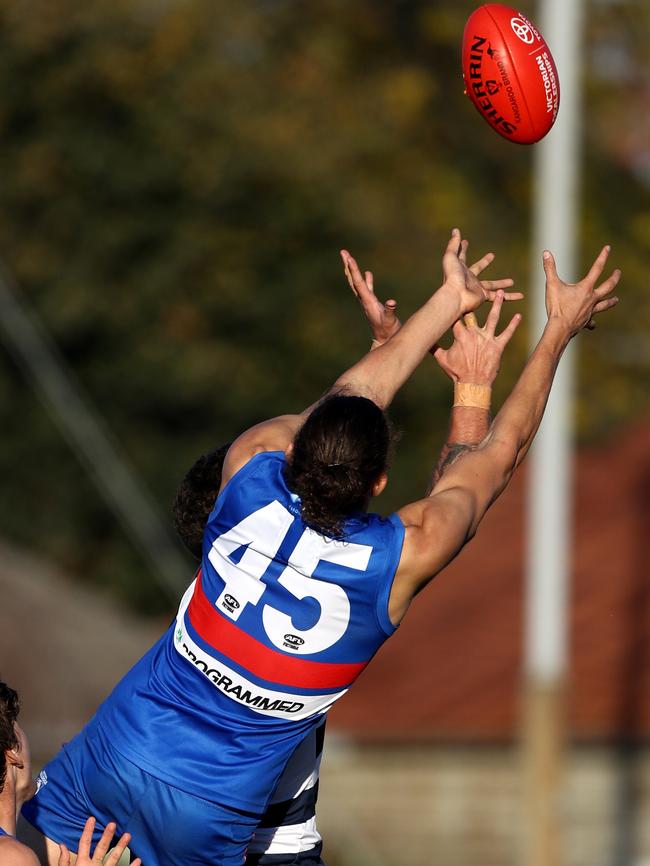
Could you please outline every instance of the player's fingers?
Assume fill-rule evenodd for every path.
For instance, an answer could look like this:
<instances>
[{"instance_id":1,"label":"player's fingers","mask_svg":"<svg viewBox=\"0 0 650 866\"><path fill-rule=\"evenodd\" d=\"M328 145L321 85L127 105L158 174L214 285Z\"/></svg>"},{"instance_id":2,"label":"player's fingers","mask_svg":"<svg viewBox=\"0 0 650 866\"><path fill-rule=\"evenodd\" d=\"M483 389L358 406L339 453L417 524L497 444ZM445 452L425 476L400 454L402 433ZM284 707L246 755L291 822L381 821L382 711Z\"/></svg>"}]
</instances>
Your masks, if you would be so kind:
<instances>
[{"instance_id":1,"label":"player's fingers","mask_svg":"<svg viewBox=\"0 0 650 866\"><path fill-rule=\"evenodd\" d=\"M447 244L445 252L446 254L450 253L457 257L458 257L460 250L461 237L459 228L452 229L450 238Z\"/></svg>"},{"instance_id":2,"label":"player's fingers","mask_svg":"<svg viewBox=\"0 0 650 866\"><path fill-rule=\"evenodd\" d=\"M80 837L78 851L79 856L84 856L89 857L91 843L96 822L94 817L90 816L85 823L84 829Z\"/></svg>"},{"instance_id":3,"label":"player's fingers","mask_svg":"<svg viewBox=\"0 0 650 866\"><path fill-rule=\"evenodd\" d=\"M58 866L69 866L70 862L70 853L67 847L64 843L59 844L60 851L58 863Z\"/></svg>"},{"instance_id":4,"label":"player's fingers","mask_svg":"<svg viewBox=\"0 0 650 866\"><path fill-rule=\"evenodd\" d=\"M497 291L486 320L484 328L485 331L488 336L494 336L499 319L504 300L504 294L501 290Z\"/></svg>"},{"instance_id":5,"label":"player's fingers","mask_svg":"<svg viewBox=\"0 0 650 866\"><path fill-rule=\"evenodd\" d=\"M599 254L592 265L585 279L587 282L595 283L604 269L611 247L606 245Z\"/></svg>"},{"instance_id":6,"label":"player's fingers","mask_svg":"<svg viewBox=\"0 0 650 866\"><path fill-rule=\"evenodd\" d=\"M504 292L504 301L515 301L524 299L524 294L520 292Z\"/></svg>"},{"instance_id":7,"label":"player's fingers","mask_svg":"<svg viewBox=\"0 0 650 866\"><path fill-rule=\"evenodd\" d=\"M484 270L491 264L495 257L493 253L489 252L476 262L469 267L469 269L474 275L478 275Z\"/></svg>"},{"instance_id":8,"label":"player's fingers","mask_svg":"<svg viewBox=\"0 0 650 866\"><path fill-rule=\"evenodd\" d=\"M351 285L357 297L362 298L367 295L368 289L356 261L349 253L347 256L347 263L351 279Z\"/></svg>"},{"instance_id":9,"label":"player's fingers","mask_svg":"<svg viewBox=\"0 0 650 866\"><path fill-rule=\"evenodd\" d=\"M543 255L543 266L547 280L559 280L556 268L555 260L552 253L548 250L544 250Z\"/></svg>"},{"instance_id":10,"label":"player's fingers","mask_svg":"<svg viewBox=\"0 0 650 866\"><path fill-rule=\"evenodd\" d=\"M344 265L344 272L351 288L355 295L359 298L359 285L362 284L365 288L365 283L355 260L348 251L342 249L341 254Z\"/></svg>"},{"instance_id":11,"label":"player's fingers","mask_svg":"<svg viewBox=\"0 0 650 866\"><path fill-rule=\"evenodd\" d=\"M128 845L131 839L131 834L125 832L120 838L118 842L105 862L104 866L116 866L121 858L124 851Z\"/></svg>"},{"instance_id":12,"label":"player's fingers","mask_svg":"<svg viewBox=\"0 0 650 866\"><path fill-rule=\"evenodd\" d=\"M465 335L466 329L461 320L457 320L452 327L452 334L456 340L462 340Z\"/></svg>"},{"instance_id":13,"label":"player's fingers","mask_svg":"<svg viewBox=\"0 0 650 866\"><path fill-rule=\"evenodd\" d=\"M105 828L100 839L95 848L92 860L101 863L106 855L108 851L116 829L116 825L114 822L110 822Z\"/></svg>"},{"instance_id":14,"label":"player's fingers","mask_svg":"<svg viewBox=\"0 0 650 866\"><path fill-rule=\"evenodd\" d=\"M459 258L464 264L466 261L467 251L469 243L467 240L463 239L461 242L460 249Z\"/></svg>"},{"instance_id":15,"label":"player's fingers","mask_svg":"<svg viewBox=\"0 0 650 866\"><path fill-rule=\"evenodd\" d=\"M134 860L132 860L130 866L142 866L142 861L139 857Z\"/></svg>"},{"instance_id":16,"label":"player's fingers","mask_svg":"<svg viewBox=\"0 0 650 866\"><path fill-rule=\"evenodd\" d=\"M481 284L484 289L488 291L495 291L499 289L504 289L512 287L514 284L514 280L511 278L505 278L507 279L495 280L487 280L481 281Z\"/></svg>"},{"instance_id":17,"label":"player's fingers","mask_svg":"<svg viewBox=\"0 0 650 866\"><path fill-rule=\"evenodd\" d=\"M522 319L522 314L516 313L501 334L496 338L498 342L505 346L511 339Z\"/></svg>"},{"instance_id":18,"label":"player's fingers","mask_svg":"<svg viewBox=\"0 0 650 866\"><path fill-rule=\"evenodd\" d=\"M385 314L385 318L388 323L391 323L395 320L396 316L397 301L393 299L388 299L384 305Z\"/></svg>"},{"instance_id":19,"label":"player's fingers","mask_svg":"<svg viewBox=\"0 0 650 866\"><path fill-rule=\"evenodd\" d=\"M346 250L341 250L340 253L343 262L344 268L344 273L350 287L355 295L358 297L358 293L357 292L354 285L348 262L349 254Z\"/></svg>"},{"instance_id":20,"label":"player's fingers","mask_svg":"<svg viewBox=\"0 0 650 866\"><path fill-rule=\"evenodd\" d=\"M468 330L472 330L478 328L478 322L475 313L469 312L463 316L464 323Z\"/></svg>"},{"instance_id":21,"label":"player's fingers","mask_svg":"<svg viewBox=\"0 0 650 866\"><path fill-rule=\"evenodd\" d=\"M608 298L597 303L593 309L593 315L607 310L617 305L619 301L619 297L611 297L613 298Z\"/></svg>"},{"instance_id":22,"label":"player's fingers","mask_svg":"<svg viewBox=\"0 0 650 866\"><path fill-rule=\"evenodd\" d=\"M451 370L447 361L448 350L444 350L439 347L435 347L435 350L430 350L433 356L440 367L443 371L452 376Z\"/></svg>"},{"instance_id":23,"label":"player's fingers","mask_svg":"<svg viewBox=\"0 0 650 866\"><path fill-rule=\"evenodd\" d=\"M594 295L599 298L603 298L611 292L619 282L621 275L621 271L617 268L609 278L594 290Z\"/></svg>"},{"instance_id":24,"label":"player's fingers","mask_svg":"<svg viewBox=\"0 0 650 866\"><path fill-rule=\"evenodd\" d=\"M374 278L372 272L366 270L364 275L366 284L370 292L374 293Z\"/></svg>"}]
</instances>

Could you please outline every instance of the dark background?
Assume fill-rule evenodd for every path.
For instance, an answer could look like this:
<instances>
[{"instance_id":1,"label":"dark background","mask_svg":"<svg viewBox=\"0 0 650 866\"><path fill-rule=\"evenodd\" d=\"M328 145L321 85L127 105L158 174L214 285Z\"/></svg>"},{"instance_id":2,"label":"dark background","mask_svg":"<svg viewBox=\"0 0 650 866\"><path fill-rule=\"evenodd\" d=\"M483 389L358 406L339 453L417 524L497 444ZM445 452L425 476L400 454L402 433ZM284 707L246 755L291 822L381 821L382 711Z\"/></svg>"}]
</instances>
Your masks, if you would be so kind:
<instances>
[{"instance_id":1,"label":"dark background","mask_svg":"<svg viewBox=\"0 0 650 866\"><path fill-rule=\"evenodd\" d=\"M0 5L0 257L165 514L184 471L198 455L267 416L306 407L368 346L369 334L341 272L338 251L344 245L375 272L379 297L397 296L404 317L440 283L440 253L451 226L461 225L476 258L490 248L498 254L494 274L511 275L525 292L530 281L530 226L533 148L511 145L492 132L463 95L459 45L465 19L476 3L261 0L241 3L218 0L55 0L1 0ZM604 242L613 244L612 265L622 267L621 304L594 333L580 336L576 410L581 441L602 441L648 409L650 350L647 266L650 243L650 78L645 37L650 29L650 7L646 0L588 3L585 50L580 261L584 269ZM102 586L141 612L164 613L170 606L11 356L0 350L0 452L2 536L49 558L80 579ZM389 489L378 505L386 512L423 492L444 433L450 399L450 383L430 362L397 398L392 415L403 433ZM507 356L496 395L502 397L523 364L528 336L522 326ZM535 20L536 7L528 1L520 7Z\"/></svg>"}]
</instances>

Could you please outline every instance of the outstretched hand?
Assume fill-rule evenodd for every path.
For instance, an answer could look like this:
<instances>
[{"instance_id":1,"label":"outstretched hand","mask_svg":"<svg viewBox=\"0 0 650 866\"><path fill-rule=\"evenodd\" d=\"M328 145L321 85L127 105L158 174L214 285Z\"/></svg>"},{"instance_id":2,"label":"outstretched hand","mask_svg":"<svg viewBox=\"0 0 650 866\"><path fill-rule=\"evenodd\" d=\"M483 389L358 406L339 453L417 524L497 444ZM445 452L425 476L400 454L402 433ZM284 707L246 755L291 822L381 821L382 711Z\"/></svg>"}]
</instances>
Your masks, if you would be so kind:
<instances>
[{"instance_id":1,"label":"outstretched hand","mask_svg":"<svg viewBox=\"0 0 650 866\"><path fill-rule=\"evenodd\" d=\"M131 838L129 833L123 834L107 859L105 859L116 829L116 823L109 823L105 829L91 856L90 850L96 821L94 817L89 817L86 823L79 842L76 866L113 866L117 865ZM58 866L70 866L70 852L65 845L61 844ZM141 866L141 859L137 858L131 862L131 866Z\"/></svg>"},{"instance_id":2,"label":"outstretched hand","mask_svg":"<svg viewBox=\"0 0 650 866\"><path fill-rule=\"evenodd\" d=\"M519 300L525 296L520 292L506 292L505 289L512 287L515 282L510 278L495 280L478 280L479 275L493 262L495 257L493 253L487 253L473 265L468 268L466 264L466 257L469 241L462 239L459 229L453 229L452 234L444 253L442 262L444 282L445 286L456 290L460 294L462 314L466 314L475 310L486 300L494 301L497 290L504 290L504 299L508 301Z\"/></svg>"},{"instance_id":3,"label":"outstretched hand","mask_svg":"<svg viewBox=\"0 0 650 866\"><path fill-rule=\"evenodd\" d=\"M374 347L381 345L391 338L401 327L401 323L396 314L397 300L390 299L383 303L378 299L374 292L374 279L371 271L366 271L362 274L355 260L347 250L341 250L340 254L343 261L345 275L352 290L359 302L372 331Z\"/></svg>"},{"instance_id":4,"label":"outstretched hand","mask_svg":"<svg viewBox=\"0 0 650 866\"><path fill-rule=\"evenodd\" d=\"M488 253L469 267L466 264L468 241L458 238L458 243L453 236L443 258L443 268L447 284L462 280L465 294L469 292L480 296L474 306L464 305L463 310L466 313L480 305L484 300L495 300L498 292L501 291L502 300L518 300L523 298L523 294L519 292L506 293L502 290L513 286L513 279L491 280L479 280L478 276L491 264L495 257L493 253ZM397 301L392 298L383 303L375 294L373 272L366 270L363 275L354 257L346 250L340 250L344 271L349 285L359 302L372 331L374 348L386 342L400 330L401 323L396 313Z\"/></svg>"},{"instance_id":5,"label":"outstretched hand","mask_svg":"<svg viewBox=\"0 0 650 866\"><path fill-rule=\"evenodd\" d=\"M433 353L436 360L445 373L455 382L461 382L491 386L498 373L502 356L505 349L521 321L521 314L515 314L503 331L497 337L496 330L504 300L504 292L498 289L484 326L479 328L473 313L465 317L466 324L459 320L454 325L452 330L454 338L452 346L446 350L436 346Z\"/></svg>"},{"instance_id":6,"label":"outstretched hand","mask_svg":"<svg viewBox=\"0 0 650 866\"><path fill-rule=\"evenodd\" d=\"M563 282L558 276L554 257L548 250L544 251L543 264L546 275L546 309L549 320L560 320L568 330L571 337L584 328L592 329L595 327L594 316L615 306L619 300L618 296L608 297L619 282L621 271L616 268L604 282L595 287L605 267L611 247L605 246L595 260L586 276L576 284Z\"/></svg>"}]
</instances>

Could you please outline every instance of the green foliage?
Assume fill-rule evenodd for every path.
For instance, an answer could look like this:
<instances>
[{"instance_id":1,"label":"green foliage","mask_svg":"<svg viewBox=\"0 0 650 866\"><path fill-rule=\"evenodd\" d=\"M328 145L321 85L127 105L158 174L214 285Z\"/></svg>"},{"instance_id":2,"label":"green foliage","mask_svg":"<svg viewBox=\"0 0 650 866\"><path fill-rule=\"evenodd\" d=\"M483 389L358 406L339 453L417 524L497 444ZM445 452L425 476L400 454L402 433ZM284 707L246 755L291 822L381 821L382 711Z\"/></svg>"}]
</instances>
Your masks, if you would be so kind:
<instances>
[{"instance_id":1,"label":"green foliage","mask_svg":"<svg viewBox=\"0 0 650 866\"><path fill-rule=\"evenodd\" d=\"M2 106L0 110L0 254L135 465L161 502L168 503L183 472L197 455L268 415L304 408L367 346L368 332L341 275L337 249L344 245L376 272L379 295L398 297L401 315L407 314L438 284L440 252L450 227L458 223L472 239L475 255L491 248L500 255L494 270L527 284L532 150L507 144L485 126L461 92L459 36L474 3L262 0L242 4L220 0L93 0L82 5L72 0L1 0L0 9ZM584 260L606 239L615 246L617 263L624 263L626 305L587 342L581 359L580 430L590 436L632 417L649 404L643 366L632 353L618 363L611 347L648 333L650 309L642 271L648 252L647 190L634 172L636 152L624 132L636 119L621 104L642 91L643 50L633 20L649 20L642 0L627 0L595 11L591 21L585 164ZM12 361L0 357L4 534L52 555L77 574L110 586L143 609L163 606L147 573ZM422 492L445 428L451 388L430 363L397 399L393 415L405 432L384 510ZM598 60L609 44L630 50L637 79L623 87ZM521 332L504 371L499 393L507 390L523 360L526 336Z\"/></svg>"}]
</instances>

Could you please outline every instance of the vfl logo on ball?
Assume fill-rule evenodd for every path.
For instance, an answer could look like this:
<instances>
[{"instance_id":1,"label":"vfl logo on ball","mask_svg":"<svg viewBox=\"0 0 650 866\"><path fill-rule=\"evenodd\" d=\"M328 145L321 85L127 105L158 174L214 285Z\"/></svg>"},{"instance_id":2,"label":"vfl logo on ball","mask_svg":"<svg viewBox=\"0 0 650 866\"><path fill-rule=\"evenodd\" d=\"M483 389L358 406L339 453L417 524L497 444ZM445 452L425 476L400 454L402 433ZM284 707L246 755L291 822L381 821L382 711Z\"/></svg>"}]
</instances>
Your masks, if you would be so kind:
<instances>
[{"instance_id":1,"label":"vfl logo on ball","mask_svg":"<svg viewBox=\"0 0 650 866\"><path fill-rule=\"evenodd\" d=\"M521 41L528 45L532 44L534 40L534 34L529 24L525 19L517 17L513 17L510 22L512 30Z\"/></svg>"},{"instance_id":2,"label":"vfl logo on ball","mask_svg":"<svg viewBox=\"0 0 650 866\"><path fill-rule=\"evenodd\" d=\"M305 643L304 639L296 635L288 633L284 635L284 646L289 649L296 651Z\"/></svg>"},{"instance_id":3,"label":"vfl logo on ball","mask_svg":"<svg viewBox=\"0 0 650 866\"><path fill-rule=\"evenodd\" d=\"M501 87L503 86L494 80L488 80L484 83L488 92L491 96L497 95Z\"/></svg>"},{"instance_id":4,"label":"vfl logo on ball","mask_svg":"<svg viewBox=\"0 0 650 866\"><path fill-rule=\"evenodd\" d=\"M226 594L222 601L222 606L231 613L240 608L240 603L235 597L230 594Z\"/></svg>"}]
</instances>

